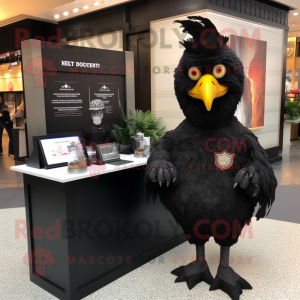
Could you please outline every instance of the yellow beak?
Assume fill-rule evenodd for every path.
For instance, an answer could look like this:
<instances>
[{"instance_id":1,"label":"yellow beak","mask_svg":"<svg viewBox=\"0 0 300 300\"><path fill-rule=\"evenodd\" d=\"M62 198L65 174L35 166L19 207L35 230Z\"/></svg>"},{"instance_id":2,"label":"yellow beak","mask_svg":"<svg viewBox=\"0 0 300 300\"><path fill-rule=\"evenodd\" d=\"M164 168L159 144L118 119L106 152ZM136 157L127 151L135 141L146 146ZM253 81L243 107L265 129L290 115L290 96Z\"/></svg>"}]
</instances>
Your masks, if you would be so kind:
<instances>
[{"instance_id":1,"label":"yellow beak","mask_svg":"<svg viewBox=\"0 0 300 300\"><path fill-rule=\"evenodd\" d=\"M188 92L189 95L194 98L203 100L204 103L206 107L207 111L210 111L212 106L213 100L226 94L228 90L228 88L219 84L215 77L209 74L206 74L201 77L198 81L196 85L191 89Z\"/></svg>"}]
</instances>

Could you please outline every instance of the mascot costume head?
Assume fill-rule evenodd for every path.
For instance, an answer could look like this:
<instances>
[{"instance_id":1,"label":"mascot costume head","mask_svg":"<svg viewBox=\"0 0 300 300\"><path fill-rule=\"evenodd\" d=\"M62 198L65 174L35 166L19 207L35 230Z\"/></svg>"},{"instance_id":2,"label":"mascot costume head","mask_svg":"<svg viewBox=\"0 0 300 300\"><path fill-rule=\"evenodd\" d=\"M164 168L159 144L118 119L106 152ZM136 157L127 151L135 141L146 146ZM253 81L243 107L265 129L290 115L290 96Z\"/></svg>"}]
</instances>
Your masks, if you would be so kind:
<instances>
[{"instance_id":1,"label":"mascot costume head","mask_svg":"<svg viewBox=\"0 0 300 300\"><path fill-rule=\"evenodd\" d=\"M250 223L256 206L258 205L257 220L267 215L275 199L275 192L277 181L265 151L254 134L240 123L234 115L243 94L245 77L242 63L233 51L227 46L228 38L221 35L210 20L199 16L192 16L185 20L176 21L193 37L182 43L185 50L175 71L175 91L177 99L186 118L176 129L168 132L153 146L145 175L145 182L148 199L158 197L184 230L188 241L196 246L196 261L176 269L170 272L177 277L175 282L186 282L189 289L202 282L210 285L210 291L220 289L226 293L234 300L238 300L244 289L252 289L251 285L229 266L229 257L230 247L237 243L242 229L245 225ZM213 278L205 258L205 244L212 237L220 246L220 262L216 276Z\"/></svg>"}]
</instances>

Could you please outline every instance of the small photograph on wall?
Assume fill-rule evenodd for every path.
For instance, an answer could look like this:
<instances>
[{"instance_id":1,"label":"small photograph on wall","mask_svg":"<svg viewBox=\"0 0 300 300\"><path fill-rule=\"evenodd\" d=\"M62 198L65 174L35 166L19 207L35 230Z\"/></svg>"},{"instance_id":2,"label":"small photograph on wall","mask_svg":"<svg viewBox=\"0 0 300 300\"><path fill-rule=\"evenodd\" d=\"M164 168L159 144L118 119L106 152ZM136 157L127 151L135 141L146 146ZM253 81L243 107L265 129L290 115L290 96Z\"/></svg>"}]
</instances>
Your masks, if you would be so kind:
<instances>
[{"instance_id":1,"label":"small photograph on wall","mask_svg":"<svg viewBox=\"0 0 300 300\"><path fill-rule=\"evenodd\" d=\"M266 70L266 64L267 42L238 36L230 35L230 48L237 54L244 66L245 78L244 93L238 107L235 115L243 125L249 128L258 128L264 126L265 98Z\"/></svg>"}]
</instances>

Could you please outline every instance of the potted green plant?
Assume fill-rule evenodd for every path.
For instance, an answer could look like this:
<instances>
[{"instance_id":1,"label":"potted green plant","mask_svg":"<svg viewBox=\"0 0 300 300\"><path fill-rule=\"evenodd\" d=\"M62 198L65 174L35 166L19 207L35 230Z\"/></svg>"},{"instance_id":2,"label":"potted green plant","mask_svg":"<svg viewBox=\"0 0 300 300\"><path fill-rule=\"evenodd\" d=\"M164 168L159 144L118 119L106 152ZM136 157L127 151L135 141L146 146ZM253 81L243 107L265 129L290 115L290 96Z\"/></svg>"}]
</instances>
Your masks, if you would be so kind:
<instances>
[{"instance_id":1,"label":"potted green plant","mask_svg":"<svg viewBox=\"0 0 300 300\"><path fill-rule=\"evenodd\" d=\"M120 153L125 154L130 154L132 153L131 138L132 140L130 130L128 127L124 128L122 128L115 124L113 124L113 128L114 128L111 132L113 136L116 140L118 144L118 149Z\"/></svg>"},{"instance_id":2,"label":"potted green plant","mask_svg":"<svg viewBox=\"0 0 300 300\"><path fill-rule=\"evenodd\" d=\"M134 139L137 133L141 132L142 133L143 133L145 137L150 137L151 144L152 143L157 141L163 136L165 129L165 127L161 128L159 123L161 118L155 118L151 112L150 110L144 112L141 110L137 110L131 111L130 109L129 114L129 118L127 118L123 115L122 117L126 122L127 123L132 140L132 147L134 152L136 148L136 147Z\"/></svg>"},{"instance_id":3,"label":"potted green plant","mask_svg":"<svg viewBox=\"0 0 300 300\"><path fill-rule=\"evenodd\" d=\"M161 128L160 127L159 123L161 118L155 118L152 114L150 110L144 112L141 110L130 111L132 110L129 111L130 116L128 120L123 114L123 119L127 122L130 132L133 138L137 132L145 133L144 134L145 136L150 137L152 142L155 142L159 140L162 136L165 130L165 127Z\"/></svg>"},{"instance_id":4,"label":"potted green plant","mask_svg":"<svg viewBox=\"0 0 300 300\"><path fill-rule=\"evenodd\" d=\"M285 104L285 111L288 115L288 120L297 120L300 113L300 109L299 102L297 101L286 101Z\"/></svg>"}]
</instances>

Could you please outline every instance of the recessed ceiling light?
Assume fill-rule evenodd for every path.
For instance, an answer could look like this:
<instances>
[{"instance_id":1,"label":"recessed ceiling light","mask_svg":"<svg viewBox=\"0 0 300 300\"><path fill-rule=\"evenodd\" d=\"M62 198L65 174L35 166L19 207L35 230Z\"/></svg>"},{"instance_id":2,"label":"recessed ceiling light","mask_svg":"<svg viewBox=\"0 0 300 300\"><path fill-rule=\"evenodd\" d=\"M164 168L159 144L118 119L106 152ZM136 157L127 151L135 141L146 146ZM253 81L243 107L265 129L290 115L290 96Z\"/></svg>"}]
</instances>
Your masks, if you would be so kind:
<instances>
[{"instance_id":1,"label":"recessed ceiling light","mask_svg":"<svg viewBox=\"0 0 300 300\"><path fill-rule=\"evenodd\" d=\"M99 5L99 1L98 3L97 1L93 3L95 5L93 6L98 6Z\"/></svg>"},{"instance_id":2,"label":"recessed ceiling light","mask_svg":"<svg viewBox=\"0 0 300 300\"><path fill-rule=\"evenodd\" d=\"M84 9L88 9L88 5L84 5L83 8Z\"/></svg>"},{"instance_id":3,"label":"recessed ceiling light","mask_svg":"<svg viewBox=\"0 0 300 300\"><path fill-rule=\"evenodd\" d=\"M295 26L295 24L291 25L294 26Z\"/></svg>"},{"instance_id":4,"label":"recessed ceiling light","mask_svg":"<svg viewBox=\"0 0 300 300\"><path fill-rule=\"evenodd\" d=\"M64 16L66 16L70 13L66 11L66 12L63 13Z\"/></svg>"},{"instance_id":5,"label":"recessed ceiling light","mask_svg":"<svg viewBox=\"0 0 300 300\"><path fill-rule=\"evenodd\" d=\"M78 12L78 8L74 8L73 11L74 12Z\"/></svg>"},{"instance_id":6,"label":"recessed ceiling light","mask_svg":"<svg viewBox=\"0 0 300 300\"><path fill-rule=\"evenodd\" d=\"M59 14L55 14L57 15L54 15L54 18L58 19L59 18Z\"/></svg>"},{"instance_id":7,"label":"recessed ceiling light","mask_svg":"<svg viewBox=\"0 0 300 300\"><path fill-rule=\"evenodd\" d=\"M294 12L293 15L297 16L298 14L298 12Z\"/></svg>"}]
</instances>

